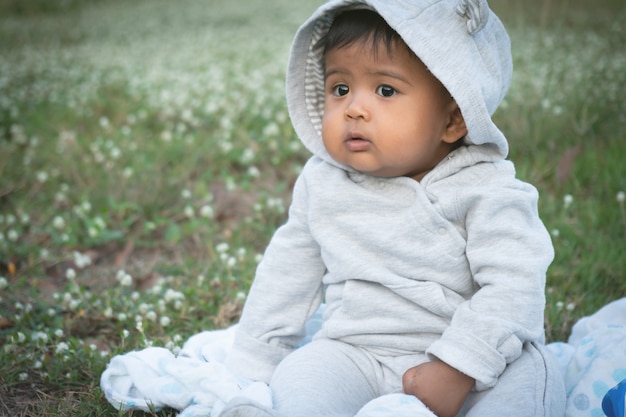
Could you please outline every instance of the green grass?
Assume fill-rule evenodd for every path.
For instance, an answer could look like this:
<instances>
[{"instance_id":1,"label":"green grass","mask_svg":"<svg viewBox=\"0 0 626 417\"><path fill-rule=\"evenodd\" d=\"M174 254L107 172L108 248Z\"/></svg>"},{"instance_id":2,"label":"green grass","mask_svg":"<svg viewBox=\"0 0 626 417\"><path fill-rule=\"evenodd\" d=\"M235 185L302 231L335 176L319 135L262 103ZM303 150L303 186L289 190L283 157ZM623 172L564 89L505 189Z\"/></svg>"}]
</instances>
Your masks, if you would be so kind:
<instances>
[{"instance_id":1,"label":"green grass","mask_svg":"<svg viewBox=\"0 0 626 417\"><path fill-rule=\"evenodd\" d=\"M292 34L316 6L318 1L213 2L210 7L200 0L175 3L162 0L126 2L76 0L54 3L31 0L0 2L0 415L120 415L104 398L98 387L100 374L113 355L152 345L166 346L175 352L189 336L201 330L224 327L236 321L259 257L276 227L284 221L294 179L308 156L291 130L284 103L284 70ZM510 93L495 118L509 139L519 176L539 187L541 216L552 234L557 256L548 274L546 322L549 341L566 339L575 320L626 294L626 213L623 198L626 187L626 100L626 13L618 0L602 0L589 7L586 2L492 0L492 5L510 30L516 71Z\"/></svg>"}]
</instances>

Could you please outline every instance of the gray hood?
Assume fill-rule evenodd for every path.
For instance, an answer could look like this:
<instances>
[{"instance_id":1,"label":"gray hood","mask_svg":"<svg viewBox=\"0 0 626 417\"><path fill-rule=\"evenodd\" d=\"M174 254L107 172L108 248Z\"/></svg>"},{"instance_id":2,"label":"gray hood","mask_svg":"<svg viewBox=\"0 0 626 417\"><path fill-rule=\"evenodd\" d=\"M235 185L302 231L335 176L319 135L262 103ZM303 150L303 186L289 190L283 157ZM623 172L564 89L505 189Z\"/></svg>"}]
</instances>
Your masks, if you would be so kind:
<instances>
[{"instance_id":1,"label":"gray hood","mask_svg":"<svg viewBox=\"0 0 626 417\"><path fill-rule=\"evenodd\" d=\"M456 101L464 117L468 131L464 141L468 144L483 145L489 148L488 153L504 159L508 152L508 145L505 137L491 119L509 87L512 73L512 62L509 37L497 16L488 8L486 0L333 0L321 6L300 28L293 41L287 73L287 104L294 129L306 147L313 153L328 161L333 161L324 148L321 136L321 125L324 103L324 71L322 51L312 48L326 32L337 13L346 9L367 8L377 11L449 91Z\"/></svg>"}]
</instances>

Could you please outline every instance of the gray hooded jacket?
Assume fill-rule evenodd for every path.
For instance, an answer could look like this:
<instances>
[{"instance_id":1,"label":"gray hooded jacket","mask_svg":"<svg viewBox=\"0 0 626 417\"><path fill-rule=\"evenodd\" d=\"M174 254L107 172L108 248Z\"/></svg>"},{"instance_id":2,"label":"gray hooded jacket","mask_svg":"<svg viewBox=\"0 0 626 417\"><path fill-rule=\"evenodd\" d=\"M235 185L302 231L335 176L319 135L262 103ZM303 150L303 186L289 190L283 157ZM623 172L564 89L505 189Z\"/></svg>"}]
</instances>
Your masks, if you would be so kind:
<instances>
[{"instance_id":1,"label":"gray hooded jacket","mask_svg":"<svg viewBox=\"0 0 626 417\"><path fill-rule=\"evenodd\" d=\"M545 273L553 257L552 243L537 213L537 192L532 186L516 179L513 164L505 160L508 150L507 140L490 118L507 91L512 72L509 39L501 23L483 1L445 0L334 0L322 6L297 32L291 51L287 77L287 101L294 128L312 155L295 184L288 222L276 231L258 268L227 365L244 377L268 382L276 366L302 340L305 320L325 301L324 325L316 337L335 339L359 346L381 355L421 355L424 361L433 355L476 379L478 390L493 386L508 363L520 356L524 342L543 340L543 325ZM377 11L452 94L463 114L468 130L464 145L450 154L419 182L409 178L379 178L358 173L333 161L322 145L321 118L323 107L323 57L313 47L330 25L335 14L345 8L369 8Z\"/></svg>"}]
</instances>

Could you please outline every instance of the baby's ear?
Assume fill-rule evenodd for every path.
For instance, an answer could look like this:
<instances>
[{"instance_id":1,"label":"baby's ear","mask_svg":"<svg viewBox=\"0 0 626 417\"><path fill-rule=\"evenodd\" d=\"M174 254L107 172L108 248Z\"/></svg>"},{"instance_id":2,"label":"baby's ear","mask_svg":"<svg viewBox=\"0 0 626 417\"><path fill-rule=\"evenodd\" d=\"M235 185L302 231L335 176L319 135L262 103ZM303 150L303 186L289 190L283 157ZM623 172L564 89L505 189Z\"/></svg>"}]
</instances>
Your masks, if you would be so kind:
<instances>
[{"instance_id":1,"label":"baby's ear","mask_svg":"<svg viewBox=\"0 0 626 417\"><path fill-rule=\"evenodd\" d=\"M456 102L457 101L452 101L448 107L449 113L449 117L445 132L444 131L443 141L447 143L453 143L457 141L463 137L467 134L467 128L462 114Z\"/></svg>"}]
</instances>

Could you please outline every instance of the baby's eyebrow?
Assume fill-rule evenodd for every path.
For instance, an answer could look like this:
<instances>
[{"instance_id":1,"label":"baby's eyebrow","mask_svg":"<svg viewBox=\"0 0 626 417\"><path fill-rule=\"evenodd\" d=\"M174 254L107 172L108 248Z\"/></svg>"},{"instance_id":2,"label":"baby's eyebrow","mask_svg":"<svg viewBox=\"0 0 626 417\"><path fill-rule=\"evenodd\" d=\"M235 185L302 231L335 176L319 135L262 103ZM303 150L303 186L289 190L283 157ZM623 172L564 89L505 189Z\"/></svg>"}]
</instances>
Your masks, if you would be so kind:
<instances>
[{"instance_id":1,"label":"baby's eyebrow","mask_svg":"<svg viewBox=\"0 0 626 417\"><path fill-rule=\"evenodd\" d=\"M407 84L412 85L409 79L402 74L398 72L387 70L368 71L368 75L376 77L386 77L395 79ZM325 71L324 76L324 82L330 77L334 75L346 75L350 73L348 70L341 68L330 68Z\"/></svg>"},{"instance_id":2,"label":"baby's eyebrow","mask_svg":"<svg viewBox=\"0 0 626 417\"><path fill-rule=\"evenodd\" d=\"M348 71L340 68L331 68L329 71L328 68L325 72L324 76L324 80L325 80L331 76L334 75L338 74L343 75L348 74Z\"/></svg>"},{"instance_id":3,"label":"baby's eyebrow","mask_svg":"<svg viewBox=\"0 0 626 417\"><path fill-rule=\"evenodd\" d=\"M411 83L407 77L406 77L400 73L392 71L384 70L380 70L382 71L373 71L369 73L370 75L382 77L387 77L391 78L396 79L402 82L410 85Z\"/></svg>"}]
</instances>

